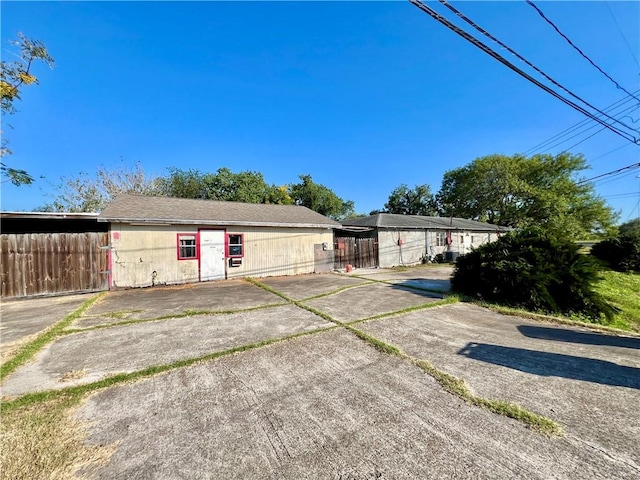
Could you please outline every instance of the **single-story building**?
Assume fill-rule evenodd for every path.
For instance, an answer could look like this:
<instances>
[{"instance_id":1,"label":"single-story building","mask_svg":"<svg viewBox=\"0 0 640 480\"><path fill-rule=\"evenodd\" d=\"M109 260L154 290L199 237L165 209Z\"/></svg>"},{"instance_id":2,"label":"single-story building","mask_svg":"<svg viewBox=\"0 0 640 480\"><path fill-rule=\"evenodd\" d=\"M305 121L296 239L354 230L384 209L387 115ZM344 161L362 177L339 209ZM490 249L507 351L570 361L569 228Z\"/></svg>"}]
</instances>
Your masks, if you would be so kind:
<instances>
[{"instance_id":1,"label":"single-story building","mask_svg":"<svg viewBox=\"0 0 640 480\"><path fill-rule=\"evenodd\" d=\"M510 231L510 228L454 217L437 217L380 213L374 215L344 220L341 229L336 231L337 244L346 244L349 239L373 238L375 243L378 267L385 268L401 265L411 265L421 263L424 259L433 260L438 254L444 254L450 260L469 252L472 248L497 239L500 234Z\"/></svg>"},{"instance_id":2,"label":"single-story building","mask_svg":"<svg viewBox=\"0 0 640 480\"><path fill-rule=\"evenodd\" d=\"M98 222L109 222L109 283L111 287L139 287L163 284L176 284L250 276L259 277L327 272L334 268L333 230L341 224L303 206L264 204L256 204L135 195L119 196L100 213Z\"/></svg>"}]
</instances>

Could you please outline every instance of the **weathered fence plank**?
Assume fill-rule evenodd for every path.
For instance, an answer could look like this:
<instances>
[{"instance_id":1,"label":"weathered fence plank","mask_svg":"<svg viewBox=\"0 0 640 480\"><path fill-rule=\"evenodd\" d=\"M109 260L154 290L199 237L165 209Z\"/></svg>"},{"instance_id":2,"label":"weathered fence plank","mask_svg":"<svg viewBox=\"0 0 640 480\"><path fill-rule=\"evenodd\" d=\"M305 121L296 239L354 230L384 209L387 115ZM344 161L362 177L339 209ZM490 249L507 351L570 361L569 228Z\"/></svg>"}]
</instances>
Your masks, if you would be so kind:
<instances>
[{"instance_id":1,"label":"weathered fence plank","mask_svg":"<svg viewBox=\"0 0 640 480\"><path fill-rule=\"evenodd\" d=\"M334 246L335 264L335 268L344 268L349 264L357 268L372 268L378 266L378 245L375 238L340 237L336 237Z\"/></svg>"},{"instance_id":2,"label":"weathered fence plank","mask_svg":"<svg viewBox=\"0 0 640 480\"><path fill-rule=\"evenodd\" d=\"M108 289L108 278L106 272L108 268L108 255L107 250L100 248L108 245L108 234L104 232L89 232L83 233L4 234L0 235L0 262L1 294L3 298L48 294L104 290Z\"/></svg>"}]
</instances>

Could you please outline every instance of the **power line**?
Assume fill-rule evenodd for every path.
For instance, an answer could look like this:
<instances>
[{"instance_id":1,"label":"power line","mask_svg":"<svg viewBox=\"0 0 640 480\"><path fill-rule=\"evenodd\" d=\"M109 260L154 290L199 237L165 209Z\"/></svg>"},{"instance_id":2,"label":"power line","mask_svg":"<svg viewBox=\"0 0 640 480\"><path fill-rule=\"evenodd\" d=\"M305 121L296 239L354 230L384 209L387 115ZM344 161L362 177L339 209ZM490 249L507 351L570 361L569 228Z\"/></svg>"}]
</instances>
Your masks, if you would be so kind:
<instances>
[{"instance_id":1,"label":"power line","mask_svg":"<svg viewBox=\"0 0 640 480\"><path fill-rule=\"evenodd\" d=\"M588 179L577 182L576 181L576 185L581 185L579 184L587 183L600 178L612 175L617 174L623 171L636 168L640 168L640 162L639 162L621 168L616 170L599 175Z\"/></svg>"},{"instance_id":2,"label":"power line","mask_svg":"<svg viewBox=\"0 0 640 480\"><path fill-rule=\"evenodd\" d=\"M604 196L603 198L619 198L634 197L638 195L638 194L637 190L636 192L631 192L616 194Z\"/></svg>"},{"instance_id":3,"label":"power line","mask_svg":"<svg viewBox=\"0 0 640 480\"><path fill-rule=\"evenodd\" d=\"M593 162L593 161L598 159L615 152L623 148L625 148L629 146L631 144L626 143L612 150L598 156L590 160Z\"/></svg>"},{"instance_id":4,"label":"power line","mask_svg":"<svg viewBox=\"0 0 640 480\"><path fill-rule=\"evenodd\" d=\"M439 0L443 5L479 32L498 44L544 77L553 84L560 88L579 101L608 118L624 126L629 129L640 133L640 131L633 128L625 124L619 120L610 116L584 100L562 85L532 63L505 44L470 19L461 12L451 5L445 0Z\"/></svg>"},{"instance_id":5,"label":"power line","mask_svg":"<svg viewBox=\"0 0 640 480\"><path fill-rule=\"evenodd\" d=\"M589 131L598 126L597 124L594 124L572 135L567 137L568 133L572 133L575 128L561 136L559 137L566 137L565 139L560 139L551 145L545 145L545 150L549 150L558 146L564 143ZM576 143L570 147L566 148L565 151L569 151L576 146L586 141L606 129L602 127L594 133L584 138ZM638 109L638 106L634 105L618 113L625 113L630 110ZM548 140L542 143L547 144L551 142ZM589 123L591 120L585 120L584 123ZM534 151L539 150L534 148ZM524 154L530 154L528 152Z\"/></svg>"},{"instance_id":6,"label":"power line","mask_svg":"<svg viewBox=\"0 0 640 480\"><path fill-rule=\"evenodd\" d=\"M636 171L631 170L626 172L621 172L610 177L606 177L595 181L594 183L601 187L612 182L617 181L623 180L625 178L636 175Z\"/></svg>"},{"instance_id":7,"label":"power line","mask_svg":"<svg viewBox=\"0 0 640 480\"><path fill-rule=\"evenodd\" d=\"M589 119L585 119L566 129L529 149L525 152L525 156L536 151L540 150L548 144L568 135L578 129L588 124L593 120ZM610 112L620 107L626 103L633 100L631 97L627 96L622 99L615 102L604 109L605 111ZM640 104L635 105L631 108L639 108ZM635 93L640 92L638 89Z\"/></svg>"},{"instance_id":8,"label":"power line","mask_svg":"<svg viewBox=\"0 0 640 480\"><path fill-rule=\"evenodd\" d=\"M593 66L612 82L614 83L617 88L624 91L624 92L640 101L640 98L636 97L623 87L615 80L601 68L597 65L578 47L548 18L545 15L538 6L534 4L531 0L526 0L527 4L528 4L537 11L537 12L548 24L552 26L557 33L562 37L585 59Z\"/></svg>"},{"instance_id":9,"label":"power line","mask_svg":"<svg viewBox=\"0 0 640 480\"><path fill-rule=\"evenodd\" d=\"M408 1L447 27L509 68L525 78L564 103L604 126L608 129L632 143L637 143L637 139L628 133L623 131L616 127L607 123L582 107L576 104L540 82L508 61L493 50L469 34L447 20L429 7L425 5L419 0L410 0Z\"/></svg>"},{"instance_id":10,"label":"power line","mask_svg":"<svg viewBox=\"0 0 640 480\"><path fill-rule=\"evenodd\" d=\"M613 21L616 26L626 45L633 59L638 67L640 68L640 64L634 53L632 48L629 43L620 26L618 23L616 18L609 4L609 2L605 2Z\"/></svg>"}]
</instances>

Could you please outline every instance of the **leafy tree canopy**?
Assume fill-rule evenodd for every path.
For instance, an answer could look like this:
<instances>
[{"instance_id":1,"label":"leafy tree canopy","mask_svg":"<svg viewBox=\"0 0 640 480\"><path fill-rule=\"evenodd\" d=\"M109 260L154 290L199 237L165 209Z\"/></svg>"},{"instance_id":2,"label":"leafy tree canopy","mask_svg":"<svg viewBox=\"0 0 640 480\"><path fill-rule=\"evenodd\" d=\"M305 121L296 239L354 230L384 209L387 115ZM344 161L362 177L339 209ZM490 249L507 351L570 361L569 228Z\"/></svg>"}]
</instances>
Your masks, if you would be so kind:
<instances>
[{"instance_id":1,"label":"leafy tree canopy","mask_svg":"<svg viewBox=\"0 0 640 480\"><path fill-rule=\"evenodd\" d=\"M619 236L636 237L640 237L640 217L635 219L624 223L619 226Z\"/></svg>"},{"instance_id":2,"label":"leafy tree canopy","mask_svg":"<svg viewBox=\"0 0 640 480\"><path fill-rule=\"evenodd\" d=\"M265 203L288 204L293 203L286 188L267 184L261 172L246 171L237 173L233 173L230 169L224 167L218 169L216 173L203 173L198 170L182 170L171 167L169 176L161 180L163 194L174 197L243 202L248 203Z\"/></svg>"},{"instance_id":3,"label":"leafy tree canopy","mask_svg":"<svg viewBox=\"0 0 640 480\"><path fill-rule=\"evenodd\" d=\"M117 195L121 193L127 193L151 195L158 195L162 193L160 179L147 176L139 163L132 166L124 166L115 169L99 168L94 177L86 173L81 173L75 178L62 177L61 182L55 189L56 193L53 197L52 203L46 205L37 210L44 211L75 212L99 212Z\"/></svg>"},{"instance_id":4,"label":"leafy tree canopy","mask_svg":"<svg viewBox=\"0 0 640 480\"><path fill-rule=\"evenodd\" d=\"M433 216L437 214L437 207L434 196L431 192L429 185L421 185L417 186L413 189L409 189L406 184L402 184L393 190L384 206L385 212L395 214L412 215Z\"/></svg>"},{"instance_id":5,"label":"leafy tree canopy","mask_svg":"<svg viewBox=\"0 0 640 480\"><path fill-rule=\"evenodd\" d=\"M345 201L324 185L313 182L311 175L299 175L301 182L297 184L293 184L289 186L289 194L295 204L305 206L321 214L333 219L339 220L354 214L354 201Z\"/></svg>"},{"instance_id":6,"label":"leafy tree canopy","mask_svg":"<svg viewBox=\"0 0 640 480\"><path fill-rule=\"evenodd\" d=\"M17 59L10 62L4 60L0 61L0 92L1 96L0 105L3 117L17 112L13 102L20 99L21 90L25 86L38 84L38 79L32 72L32 65L39 60L50 67L54 66L54 60L49 54L44 44L37 40L31 40L19 32L17 40L10 43L20 51L16 54ZM24 170L10 167L0 160L0 170L3 176L7 176L7 181L11 181L14 185L29 184L33 182L33 177ZM2 143L0 147L0 158L4 159L4 157L12 153L8 146L8 140L3 136Z\"/></svg>"},{"instance_id":7,"label":"leafy tree canopy","mask_svg":"<svg viewBox=\"0 0 640 480\"><path fill-rule=\"evenodd\" d=\"M516 228L539 226L553 233L561 233L573 239L589 238L596 234L604 234L613 230L617 216L601 197L596 196L592 183L579 183L574 177L577 173L588 168L583 156L563 153L555 156L546 154L529 157L518 154L512 156L492 155L478 158L466 166L446 172L437 198L440 214L447 216L457 216Z\"/></svg>"}]
</instances>

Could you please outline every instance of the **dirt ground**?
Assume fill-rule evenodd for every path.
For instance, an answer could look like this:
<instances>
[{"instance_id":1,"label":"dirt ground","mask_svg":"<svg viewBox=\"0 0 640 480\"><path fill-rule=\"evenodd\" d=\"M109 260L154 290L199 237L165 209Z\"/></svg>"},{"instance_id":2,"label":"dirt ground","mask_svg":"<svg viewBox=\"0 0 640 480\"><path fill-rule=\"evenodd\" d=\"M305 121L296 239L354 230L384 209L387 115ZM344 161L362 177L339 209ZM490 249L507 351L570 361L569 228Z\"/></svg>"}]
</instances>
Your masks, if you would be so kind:
<instances>
[{"instance_id":1,"label":"dirt ground","mask_svg":"<svg viewBox=\"0 0 640 480\"><path fill-rule=\"evenodd\" d=\"M301 336L100 390L86 400L75 415L89 425L88 443L116 446L110 461L102 468L82 471L82 478L255 478L382 479L403 478L640 478L640 434L640 339L509 317L469 304L440 304L451 270L430 267L398 271L357 271L349 276L333 274L272 278L258 280L296 303L247 281L213 282L190 286L111 292L95 304L60 337L37 354L34 359L3 380L2 391L5 400L27 393L89 383L117 374L194 358L261 341ZM382 318L356 323L361 330L466 381L473 393L484 398L511 401L562 424L566 435L550 438L521 423L463 402L409 361L383 353L332 321L350 322L387 314Z\"/></svg>"}]
</instances>

